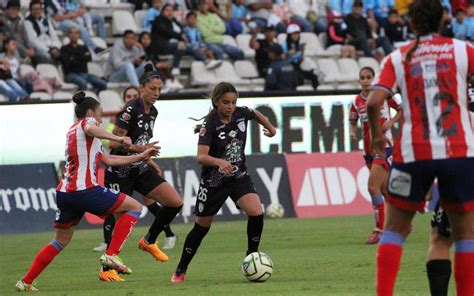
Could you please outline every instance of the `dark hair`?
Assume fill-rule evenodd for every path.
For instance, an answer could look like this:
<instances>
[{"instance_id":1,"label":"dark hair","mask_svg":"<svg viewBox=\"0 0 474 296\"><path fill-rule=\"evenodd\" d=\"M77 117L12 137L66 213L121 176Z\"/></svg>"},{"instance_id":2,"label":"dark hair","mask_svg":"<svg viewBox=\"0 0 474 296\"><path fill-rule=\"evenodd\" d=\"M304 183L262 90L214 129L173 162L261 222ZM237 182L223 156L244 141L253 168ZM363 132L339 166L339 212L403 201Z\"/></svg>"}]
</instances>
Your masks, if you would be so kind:
<instances>
[{"instance_id":1,"label":"dark hair","mask_svg":"<svg viewBox=\"0 0 474 296\"><path fill-rule=\"evenodd\" d=\"M133 89L136 90L140 95L140 91L138 87L134 86L130 86L126 87L123 91L122 96L122 98L125 103L125 95L129 90Z\"/></svg>"},{"instance_id":2,"label":"dark hair","mask_svg":"<svg viewBox=\"0 0 474 296\"><path fill-rule=\"evenodd\" d=\"M187 19L192 16L197 17L197 16L196 12L192 11L189 11L186 15L186 19Z\"/></svg>"},{"instance_id":3,"label":"dark hair","mask_svg":"<svg viewBox=\"0 0 474 296\"><path fill-rule=\"evenodd\" d=\"M31 10L34 5L38 5L38 4L42 6L43 4L41 0L32 0L29 5L29 10Z\"/></svg>"},{"instance_id":4,"label":"dark hair","mask_svg":"<svg viewBox=\"0 0 474 296\"><path fill-rule=\"evenodd\" d=\"M6 51L6 47L11 41L15 41L16 40L12 37L6 37L3 41L3 48L2 48L5 53Z\"/></svg>"},{"instance_id":5,"label":"dark hair","mask_svg":"<svg viewBox=\"0 0 474 296\"><path fill-rule=\"evenodd\" d=\"M359 76L362 72L362 71L366 70L371 72L373 76L375 76L375 72L373 68L368 66L364 66L366 67L362 67L359 72Z\"/></svg>"},{"instance_id":6,"label":"dark hair","mask_svg":"<svg viewBox=\"0 0 474 296\"><path fill-rule=\"evenodd\" d=\"M78 119L83 118L85 117L87 112L89 109L94 110L100 105L99 101L91 97L86 96L86 94L82 91L79 92L75 94L74 93L72 100L76 103L75 110L75 114Z\"/></svg>"},{"instance_id":7,"label":"dark hair","mask_svg":"<svg viewBox=\"0 0 474 296\"><path fill-rule=\"evenodd\" d=\"M138 38L138 39L141 43L142 38L146 35L150 36L151 39L151 33L147 32L148 31L144 31L142 32L141 32Z\"/></svg>"},{"instance_id":8,"label":"dark hair","mask_svg":"<svg viewBox=\"0 0 474 296\"><path fill-rule=\"evenodd\" d=\"M167 7L172 7L173 11L174 11L173 5L172 5L168 3L167 3L161 8L160 15L160 16L164 14L163 13Z\"/></svg>"},{"instance_id":9,"label":"dark hair","mask_svg":"<svg viewBox=\"0 0 474 296\"><path fill-rule=\"evenodd\" d=\"M132 30L127 29L127 30L124 31L123 36L124 38L128 35L132 34L136 36L135 32Z\"/></svg>"},{"instance_id":10,"label":"dark hair","mask_svg":"<svg viewBox=\"0 0 474 296\"><path fill-rule=\"evenodd\" d=\"M388 15L394 15L392 14L398 15L398 13L397 9L392 8L392 9L389 10Z\"/></svg>"},{"instance_id":11,"label":"dark hair","mask_svg":"<svg viewBox=\"0 0 474 296\"><path fill-rule=\"evenodd\" d=\"M409 10L408 14L412 28L416 35L416 40L414 44L406 53L404 62L407 63L410 61L413 54L419 46L420 38L421 36L436 32L438 32L443 14L443 7L440 1L432 0L416 0L409 6Z\"/></svg>"},{"instance_id":12,"label":"dark hair","mask_svg":"<svg viewBox=\"0 0 474 296\"><path fill-rule=\"evenodd\" d=\"M155 68L152 63L147 63L144 68L144 72L142 76L140 78L140 84L143 85L147 84L149 82L154 79L161 79L160 75L159 74L155 69Z\"/></svg>"},{"instance_id":13,"label":"dark hair","mask_svg":"<svg viewBox=\"0 0 474 296\"><path fill-rule=\"evenodd\" d=\"M212 108L209 113L205 116L199 119L189 118L196 121L200 121L204 119L205 117L214 112L216 112L217 106L216 102L226 93L235 93L238 97L238 93L236 89L231 83L225 82L219 82L214 88L211 93L211 100ZM197 124L194 129L194 133L198 133L200 130L202 126L202 124Z\"/></svg>"}]
</instances>

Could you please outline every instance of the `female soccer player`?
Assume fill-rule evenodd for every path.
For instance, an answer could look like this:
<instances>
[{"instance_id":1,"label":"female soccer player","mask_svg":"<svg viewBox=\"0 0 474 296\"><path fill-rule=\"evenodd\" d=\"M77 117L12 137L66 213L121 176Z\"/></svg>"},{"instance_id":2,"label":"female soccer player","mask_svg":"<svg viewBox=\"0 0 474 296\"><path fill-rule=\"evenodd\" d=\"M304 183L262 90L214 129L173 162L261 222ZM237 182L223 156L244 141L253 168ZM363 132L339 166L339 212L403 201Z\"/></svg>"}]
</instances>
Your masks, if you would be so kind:
<instances>
[{"instance_id":1,"label":"female soccer player","mask_svg":"<svg viewBox=\"0 0 474 296\"><path fill-rule=\"evenodd\" d=\"M225 82L221 82L215 86L211 96L213 108L205 118L202 126L197 126L195 132L199 134L197 161L202 165L201 182L195 207L196 221L193 228L187 236L183 248L181 259L175 272L170 281L174 283L184 282L187 269L202 240L209 230L214 216L220 209L229 196L248 216L247 232L248 240L247 254L257 252L263 227L263 215L260 200L256 192L252 181L247 172L245 161L245 151L247 125L249 120L254 120L264 127L264 134L269 137L273 137L277 131L260 112L252 110L246 107L236 107L238 93L233 85Z\"/></svg>"},{"instance_id":2,"label":"female soccer player","mask_svg":"<svg viewBox=\"0 0 474 296\"><path fill-rule=\"evenodd\" d=\"M390 163L385 159L383 159L378 155L374 155L373 151L370 146L370 133L367 118L366 106L372 83L375 73L373 69L369 67L363 67L359 73L359 82L362 88L362 92L355 98L351 106L350 117L350 136L352 140L358 141L357 130L357 121L360 119L363 132L364 148L364 157L366 164L370 171L368 182L368 189L372 199L375 221L375 228L365 244L376 244L379 240L383 229L384 217L384 199L387 177ZM387 157L391 157L391 144L392 138L391 127L401 118L401 112L398 112L396 116L390 119L390 107L399 110L400 106L395 99L391 98L383 104L380 111L383 116L381 119L382 130L388 140L387 146L385 150Z\"/></svg>"},{"instance_id":3,"label":"female soccer player","mask_svg":"<svg viewBox=\"0 0 474 296\"><path fill-rule=\"evenodd\" d=\"M114 215L110 215L105 218L103 225L104 242L93 248L93 252L102 252L106 250L109 243L110 243L115 223L115 219ZM170 225L165 225L164 229L165 235L165 243L163 249L167 250L169 249L173 249L177 241L177 237L171 229ZM140 96L140 89L134 86L128 86L123 92L123 99L126 105L130 101L134 99L138 99ZM145 197L143 202L147 207L148 209L155 217L161 207L154 200ZM115 127L115 124L110 124L107 130L112 132ZM161 171L158 165L156 167L161 176Z\"/></svg>"},{"instance_id":4,"label":"female soccer player","mask_svg":"<svg viewBox=\"0 0 474 296\"><path fill-rule=\"evenodd\" d=\"M57 188L56 199L58 210L55 223L56 235L54 239L39 251L27 273L16 285L16 290L29 292L38 291L32 284L35 279L69 243L73 235L73 227L79 223L85 212L89 212L99 216L103 216L113 213L121 214L118 219L115 231L108 249L100 259L102 265L112 269L103 275L112 280L118 276L115 270L127 273L132 272L122 261L119 256L120 251L131 232L140 214L142 206L132 198L122 193L116 193L98 185L96 177L100 162L114 166L148 160L151 156L158 153L158 149L154 147L147 148L142 153L130 156L117 156L104 153L100 139L108 139L124 146L130 145L132 141L128 137L112 135L100 128L102 109L98 101L90 97L86 97L84 92L78 92L72 99L76 103L75 112L78 121L68 130L66 156L67 162L64 177Z\"/></svg>"},{"instance_id":5,"label":"female soccer player","mask_svg":"<svg viewBox=\"0 0 474 296\"><path fill-rule=\"evenodd\" d=\"M374 89L368 99L368 112L374 147L382 155L386 142L380 126L380 107L397 89L401 89L403 115L401 135L394 146L393 161L388 183L388 205L385 226L377 251L377 295L392 295L402 253L403 244L415 212L423 209L425 195L436 177L438 181L441 200L440 204L447 213L451 226L453 239L455 243L454 272L457 295L474 295L474 131L468 109L467 86L468 79L474 72L474 48L466 42L437 35L443 11L440 1L426 0L415 0L409 10L409 24L416 34L417 39L389 55L383 62L380 75L374 82Z\"/></svg>"},{"instance_id":6,"label":"female soccer player","mask_svg":"<svg viewBox=\"0 0 474 296\"><path fill-rule=\"evenodd\" d=\"M159 249L156 242L158 236L176 216L182 207L182 199L175 189L160 176L161 171L158 165L151 159L146 162L137 162L123 166L110 166L105 173L105 184L113 190L123 192L131 196L134 190L145 196L145 203L150 211L156 216L148 232L139 242L139 249L148 252L158 261L167 262L169 257ZM119 136L129 136L133 144L128 147L115 142L111 142L111 155L133 155L155 146L157 142L149 142L153 135L153 130L158 111L153 105L159 97L163 81L155 70L152 64L146 64L145 72L140 79L140 98L134 99L128 102L117 116L116 125L112 133ZM170 229L168 234L176 238ZM161 204L161 208L157 205L156 200Z\"/></svg>"}]
</instances>

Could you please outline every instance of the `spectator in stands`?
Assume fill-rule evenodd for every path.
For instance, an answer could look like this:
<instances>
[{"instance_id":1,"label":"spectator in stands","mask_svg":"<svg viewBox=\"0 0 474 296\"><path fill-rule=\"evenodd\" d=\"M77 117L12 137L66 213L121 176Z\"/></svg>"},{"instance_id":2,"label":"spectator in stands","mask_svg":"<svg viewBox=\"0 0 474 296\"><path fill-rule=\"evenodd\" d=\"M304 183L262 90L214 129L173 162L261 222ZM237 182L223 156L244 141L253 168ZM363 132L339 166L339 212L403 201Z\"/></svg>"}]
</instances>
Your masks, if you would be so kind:
<instances>
[{"instance_id":1,"label":"spectator in stands","mask_svg":"<svg viewBox=\"0 0 474 296\"><path fill-rule=\"evenodd\" d=\"M448 8L444 7L443 10L443 15L440 28L440 35L444 36L445 37L454 38L454 35L452 23L452 16L449 12Z\"/></svg>"},{"instance_id":2,"label":"spectator in stands","mask_svg":"<svg viewBox=\"0 0 474 296\"><path fill-rule=\"evenodd\" d=\"M198 10L198 0L184 0L185 4L187 9L191 11L195 11Z\"/></svg>"},{"instance_id":3,"label":"spectator in stands","mask_svg":"<svg viewBox=\"0 0 474 296\"><path fill-rule=\"evenodd\" d=\"M106 37L104 18L102 15L91 15L88 11L87 13L87 8L84 3L85 0L71 0L66 3L65 7L67 13L78 13L79 15L75 20L77 24L85 27L88 31L91 36L94 35L93 26L95 24L97 24L97 36L104 38ZM83 10L86 13L82 13Z\"/></svg>"},{"instance_id":4,"label":"spectator in stands","mask_svg":"<svg viewBox=\"0 0 474 296\"><path fill-rule=\"evenodd\" d=\"M328 44L327 51L339 53L342 58L356 58L356 50L354 46L348 43L352 40L347 36L347 26L343 20L342 15L331 12L329 12L327 17L329 25L327 33L327 42Z\"/></svg>"},{"instance_id":5,"label":"spectator in stands","mask_svg":"<svg viewBox=\"0 0 474 296\"><path fill-rule=\"evenodd\" d=\"M388 14L388 18L387 20L381 29L382 35L385 35L390 41L395 48L398 48L407 42L407 35L408 29L405 23L402 19L398 14L397 10L391 9Z\"/></svg>"},{"instance_id":6,"label":"spectator in stands","mask_svg":"<svg viewBox=\"0 0 474 296\"><path fill-rule=\"evenodd\" d=\"M152 5L152 0L128 0L128 2L134 5L134 10L142 10L143 8L143 4L146 3L147 3L148 7L151 7Z\"/></svg>"},{"instance_id":7,"label":"spectator in stands","mask_svg":"<svg viewBox=\"0 0 474 296\"><path fill-rule=\"evenodd\" d=\"M251 20L256 23L258 27L262 30L269 25L275 26L278 32L284 32L285 26L281 22L276 15L272 14L272 10L274 2L273 0L246 0L247 7L250 12Z\"/></svg>"},{"instance_id":8,"label":"spectator in stands","mask_svg":"<svg viewBox=\"0 0 474 296\"><path fill-rule=\"evenodd\" d=\"M128 82L134 86L139 86L139 77L144 73L144 67L145 53L141 46L137 45L137 39L135 33L129 29L124 32L123 38L118 40L115 42L110 54L109 59L105 66L105 73L109 81L114 82Z\"/></svg>"},{"instance_id":9,"label":"spectator in stands","mask_svg":"<svg viewBox=\"0 0 474 296\"><path fill-rule=\"evenodd\" d=\"M87 84L90 83L98 92L107 89L107 83L101 78L93 74L88 73L87 63L91 61L91 54L88 48L84 45L79 44L80 33L79 29L75 27L71 27L69 30L68 35L70 41L69 44L65 45L61 48L61 56L60 58L66 82L72 83L78 86L80 91L87 90Z\"/></svg>"},{"instance_id":10,"label":"spectator in stands","mask_svg":"<svg viewBox=\"0 0 474 296\"><path fill-rule=\"evenodd\" d=\"M352 12L352 8L354 0L329 0L329 4L330 10L333 13L337 14L341 14L345 16L350 15Z\"/></svg>"},{"instance_id":11,"label":"spectator in stands","mask_svg":"<svg viewBox=\"0 0 474 296\"><path fill-rule=\"evenodd\" d=\"M104 48L98 47L92 39L91 35L84 25L78 23L77 20L78 17L82 17L87 11L84 6L80 6L77 11L68 11L65 2L53 0L45 0L46 11L47 11L49 17L51 17L56 28L66 33L72 27L77 27L80 31L81 38L87 46L91 48L95 53L103 52ZM103 38L105 38L105 23L104 19L102 15L93 15L92 20L94 24L97 24L98 30L98 35Z\"/></svg>"},{"instance_id":12,"label":"spectator in stands","mask_svg":"<svg viewBox=\"0 0 474 296\"><path fill-rule=\"evenodd\" d=\"M47 62L47 60L41 60L41 56L36 57L34 48L27 47L23 23L24 21L20 15L20 4L19 0L10 0L7 4L6 9L6 13L3 18L4 30L5 35L14 38L16 41L19 52L21 57L29 57L33 62L38 63Z\"/></svg>"},{"instance_id":13,"label":"spectator in stands","mask_svg":"<svg viewBox=\"0 0 474 296\"><path fill-rule=\"evenodd\" d=\"M152 2L152 6L147 10L146 17L144 23L144 28L147 32L151 32L152 28L152 23L160 14L161 9L163 4L163 0L153 0Z\"/></svg>"},{"instance_id":14,"label":"spectator in stands","mask_svg":"<svg viewBox=\"0 0 474 296\"><path fill-rule=\"evenodd\" d=\"M366 18L362 15L363 9L363 2L360 0L355 0L353 4L352 14L345 16L345 22L348 27L348 33L352 40L351 43L353 45L358 49L363 51L365 56L369 57L373 57L372 50L379 46L383 48L385 54L388 54L392 52L393 48L388 38L384 36L380 36L375 39L372 35L372 31Z\"/></svg>"},{"instance_id":15,"label":"spectator in stands","mask_svg":"<svg viewBox=\"0 0 474 296\"><path fill-rule=\"evenodd\" d=\"M267 70L271 62L269 58L268 49L273 45L281 46L276 42L276 30L274 26L269 26L264 29L264 33L265 39L257 39L257 29L252 30L252 36L250 40L249 46L256 51L255 60L260 77L264 78L266 76Z\"/></svg>"},{"instance_id":16,"label":"spectator in stands","mask_svg":"<svg viewBox=\"0 0 474 296\"><path fill-rule=\"evenodd\" d=\"M312 32L314 31L318 33L325 32L327 29L327 27L322 20L318 18L319 13L318 8L314 0L293 0L291 1L287 1L288 8L291 15L291 21L297 23L302 27L304 32ZM309 20L310 16L314 21L314 30L313 26Z\"/></svg>"},{"instance_id":17,"label":"spectator in stands","mask_svg":"<svg viewBox=\"0 0 474 296\"><path fill-rule=\"evenodd\" d=\"M464 7L458 7L454 14L455 18L453 21L453 29L454 35L456 39L465 40L468 38L468 28L465 19L466 15L466 11Z\"/></svg>"},{"instance_id":18,"label":"spectator in stands","mask_svg":"<svg viewBox=\"0 0 474 296\"><path fill-rule=\"evenodd\" d=\"M34 0L30 2L29 9L30 15L25 19L24 26L27 43L27 47L35 49L35 55L39 60L51 62L56 59L59 58L60 54L59 48L61 47L61 43L58 38L54 27L49 19L43 16L43 10L41 0Z\"/></svg>"},{"instance_id":19,"label":"spectator in stands","mask_svg":"<svg viewBox=\"0 0 474 296\"><path fill-rule=\"evenodd\" d=\"M384 27L387 23L389 14L390 11L394 10L395 5L395 1L393 0L373 0L369 1L365 1L366 4L367 16L370 19L375 19L378 24L380 27Z\"/></svg>"},{"instance_id":20,"label":"spectator in stands","mask_svg":"<svg viewBox=\"0 0 474 296\"><path fill-rule=\"evenodd\" d=\"M316 90L319 84L317 73L319 72L317 66L313 60L304 57L305 43L300 39L301 35L301 31L300 27L296 24L290 24L287 28L287 36L286 41L280 44L285 54L288 61L289 62L294 65L294 67L298 75L299 84L304 84L304 79L309 79L314 89Z\"/></svg>"},{"instance_id":21,"label":"spectator in stands","mask_svg":"<svg viewBox=\"0 0 474 296\"><path fill-rule=\"evenodd\" d=\"M277 44L272 44L268 49L268 57L271 62L267 70L265 78L265 91L295 91L297 86L297 75L295 71L294 66L283 58L283 51L281 47Z\"/></svg>"},{"instance_id":22,"label":"spectator in stands","mask_svg":"<svg viewBox=\"0 0 474 296\"><path fill-rule=\"evenodd\" d=\"M250 14L245 4L245 0L234 0L232 6L232 17L240 22L241 25L243 29L242 28L242 33L248 33L250 30L248 24L249 26L250 20Z\"/></svg>"},{"instance_id":23,"label":"spectator in stands","mask_svg":"<svg viewBox=\"0 0 474 296\"><path fill-rule=\"evenodd\" d=\"M216 59L221 60L223 59L223 53L225 53L234 60L244 60L244 55L243 51L238 48L224 43L224 39L225 25L223 21L214 13L209 12L209 7L208 0L199 0L198 5L199 11L197 15L197 27L201 33L202 39L214 53L216 55Z\"/></svg>"},{"instance_id":24,"label":"spectator in stands","mask_svg":"<svg viewBox=\"0 0 474 296\"><path fill-rule=\"evenodd\" d=\"M474 40L474 1L473 3L468 5L466 11L466 15L465 22L467 26L467 34L470 38L470 40Z\"/></svg>"},{"instance_id":25,"label":"spectator in stands","mask_svg":"<svg viewBox=\"0 0 474 296\"><path fill-rule=\"evenodd\" d=\"M20 59L20 55L17 47L17 43L15 39L8 36L4 41L3 46L3 52L0 56L0 60L2 58L4 67L8 68L13 80L17 81L17 84L29 94L33 91L33 85L31 81L23 78L20 74L20 66L21 64Z\"/></svg>"},{"instance_id":26,"label":"spectator in stands","mask_svg":"<svg viewBox=\"0 0 474 296\"><path fill-rule=\"evenodd\" d=\"M222 60L216 60L213 52L202 40L201 34L197 27L197 14L191 11L187 14L186 19L187 25L184 29L189 45L195 50L199 51L207 57L206 65L208 69L213 69L218 67L222 64Z\"/></svg>"},{"instance_id":27,"label":"spectator in stands","mask_svg":"<svg viewBox=\"0 0 474 296\"><path fill-rule=\"evenodd\" d=\"M225 33L234 37L242 33L243 27L238 19L233 18L232 9L232 0L215 0L209 2L209 11L214 13L218 15L224 22L226 30Z\"/></svg>"},{"instance_id":28,"label":"spectator in stands","mask_svg":"<svg viewBox=\"0 0 474 296\"><path fill-rule=\"evenodd\" d=\"M151 52L155 55L168 55L173 54L172 70L172 74L176 76L180 74L179 64L183 56L186 54L194 56L197 60L207 62L208 58L199 51L192 48L189 44L186 36L181 25L174 17L173 13L174 13L172 5L168 4L165 4L162 9L160 16L155 19L152 24L152 35Z\"/></svg>"},{"instance_id":29,"label":"spectator in stands","mask_svg":"<svg viewBox=\"0 0 474 296\"><path fill-rule=\"evenodd\" d=\"M163 60L158 57L160 56L153 55L151 52L151 34L147 32L142 32L139 36L139 42L144 50L146 55L145 60L153 63L160 75L165 84L162 90L162 93L174 92L183 89L184 87L171 73L172 65L170 60Z\"/></svg>"},{"instance_id":30,"label":"spectator in stands","mask_svg":"<svg viewBox=\"0 0 474 296\"><path fill-rule=\"evenodd\" d=\"M19 61L15 59L16 47L16 43L14 39L8 37L4 39L3 46L4 56L0 58L0 94L7 96L10 101L16 101L23 100L28 98L28 93L18 82L14 77L18 72L19 65Z\"/></svg>"}]
</instances>

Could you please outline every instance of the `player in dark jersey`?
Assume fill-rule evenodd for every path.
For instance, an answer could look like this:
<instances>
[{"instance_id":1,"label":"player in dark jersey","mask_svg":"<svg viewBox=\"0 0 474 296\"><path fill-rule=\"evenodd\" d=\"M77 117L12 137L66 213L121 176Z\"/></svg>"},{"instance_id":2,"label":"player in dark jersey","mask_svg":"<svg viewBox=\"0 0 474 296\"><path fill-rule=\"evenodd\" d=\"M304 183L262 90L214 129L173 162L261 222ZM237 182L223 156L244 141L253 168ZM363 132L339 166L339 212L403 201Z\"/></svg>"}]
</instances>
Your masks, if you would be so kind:
<instances>
[{"instance_id":1,"label":"player in dark jersey","mask_svg":"<svg viewBox=\"0 0 474 296\"><path fill-rule=\"evenodd\" d=\"M151 200L159 202L162 206L160 209L156 203L147 204L156 217L148 232L139 242L139 249L148 252L158 261L167 262L169 257L159 249L156 243L156 239L166 225L170 223L179 212L182 207L182 199L175 189L160 176L160 167L151 159L147 162L137 162L130 165L117 167L109 167L105 174L105 184L111 189L132 195L134 190ZM145 72L140 80L140 98L129 101L118 115L113 134L130 137L133 144L127 147L111 142L111 155L130 155L138 153L149 147L155 147L157 142L149 142L153 135L153 126L159 111L153 106L159 96L163 82L151 64L145 66Z\"/></svg>"},{"instance_id":2,"label":"player in dark jersey","mask_svg":"<svg viewBox=\"0 0 474 296\"><path fill-rule=\"evenodd\" d=\"M264 134L269 137L273 137L277 131L260 112L244 107L236 107L238 94L234 86L224 81L215 86L211 96L213 108L205 118L203 124L194 130L199 133L197 160L202 166L201 180L195 207L196 220L193 228L187 236L184 244L181 259L175 272L170 281L174 283L184 282L187 269L202 240L209 230L214 216L220 209L229 196L248 216L247 232L248 240L247 254L258 251L260 239L263 228L263 214L260 200L255 190L253 182L247 172L244 150L246 144L248 121L253 119L264 127Z\"/></svg>"}]
</instances>

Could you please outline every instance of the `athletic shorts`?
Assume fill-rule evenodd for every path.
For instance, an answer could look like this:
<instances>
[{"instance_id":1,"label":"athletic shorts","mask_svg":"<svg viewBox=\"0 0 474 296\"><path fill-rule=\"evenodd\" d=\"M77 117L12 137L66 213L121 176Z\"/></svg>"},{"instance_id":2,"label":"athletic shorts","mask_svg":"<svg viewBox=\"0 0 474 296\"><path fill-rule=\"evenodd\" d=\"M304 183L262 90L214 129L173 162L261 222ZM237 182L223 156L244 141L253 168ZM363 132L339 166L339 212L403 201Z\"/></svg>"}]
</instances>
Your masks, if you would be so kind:
<instances>
[{"instance_id":1,"label":"athletic shorts","mask_svg":"<svg viewBox=\"0 0 474 296\"><path fill-rule=\"evenodd\" d=\"M384 160L381 156L375 155L376 156L370 155L364 155L364 159L366 163L367 168L370 170L373 164L378 164L384 167L384 169L388 172L390 169L392 162L392 149L393 148L389 147L385 149L385 158Z\"/></svg>"},{"instance_id":2,"label":"athletic shorts","mask_svg":"<svg viewBox=\"0 0 474 296\"><path fill-rule=\"evenodd\" d=\"M453 158L448 159L416 161L409 163L394 163L390 171L388 183L388 193L387 200L393 205L399 208L411 211L421 211L424 209L425 201L424 197L430 188L435 178L437 178L440 195L440 205L443 209L460 212L469 212L474 211L474 158Z\"/></svg>"},{"instance_id":3,"label":"athletic shorts","mask_svg":"<svg viewBox=\"0 0 474 296\"><path fill-rule=\"evenodd\" d=\"M106 170L105 175L105 185L112 190L117 192L121 192L133 197L133 192L136 191L145 196L147 195L158 186L164 182L166 182L162 177L158 175L154 172L148 169L141 174L135 176L124 178L119 177L114 173Z\"/></svg>"},{"instance_id":4,"label":"athletic shorts","mask_svg":"<svg viewBox=\"0 0 474 296\"><path fill-rule=\"evenodd\" d=\"M63 229L67 229L78 224L86 211L103 218L112 213L122 204L126 197L123 193L118 193L101 186L96 186L88 189L74 192L56 192L56 201L58 209L56 215L55 228Z\"/></svg>"},{"instance_id":5,"label":"athletic shorts","mask_svg":"<svg viewBox=\"0 0 474 296\"><path fill-rule=\"evenodd\" d=\"M214 216L221 208L229 196L235 203L243 196L250 193L256 193L254 185L249 175L245 175L244 177L224 184L218 187L208 187L204 185L200 185L196 201L195 210L195 214L202 217L209 216Z\"/></svg>"},{"instance_id":6,"label":"athletic shorts","mask_svg":"<svg viewBox=\"0 0 474 296\"><path fill-rule=\"evenodd\" d=\"M451 234L451 229L449 221L446 213L443 209L438 202L435 207L432 217L431 222L431 226L432 228L436 228L438 234L445 237L449 237Z\"/></svg>"}]
</instances>

